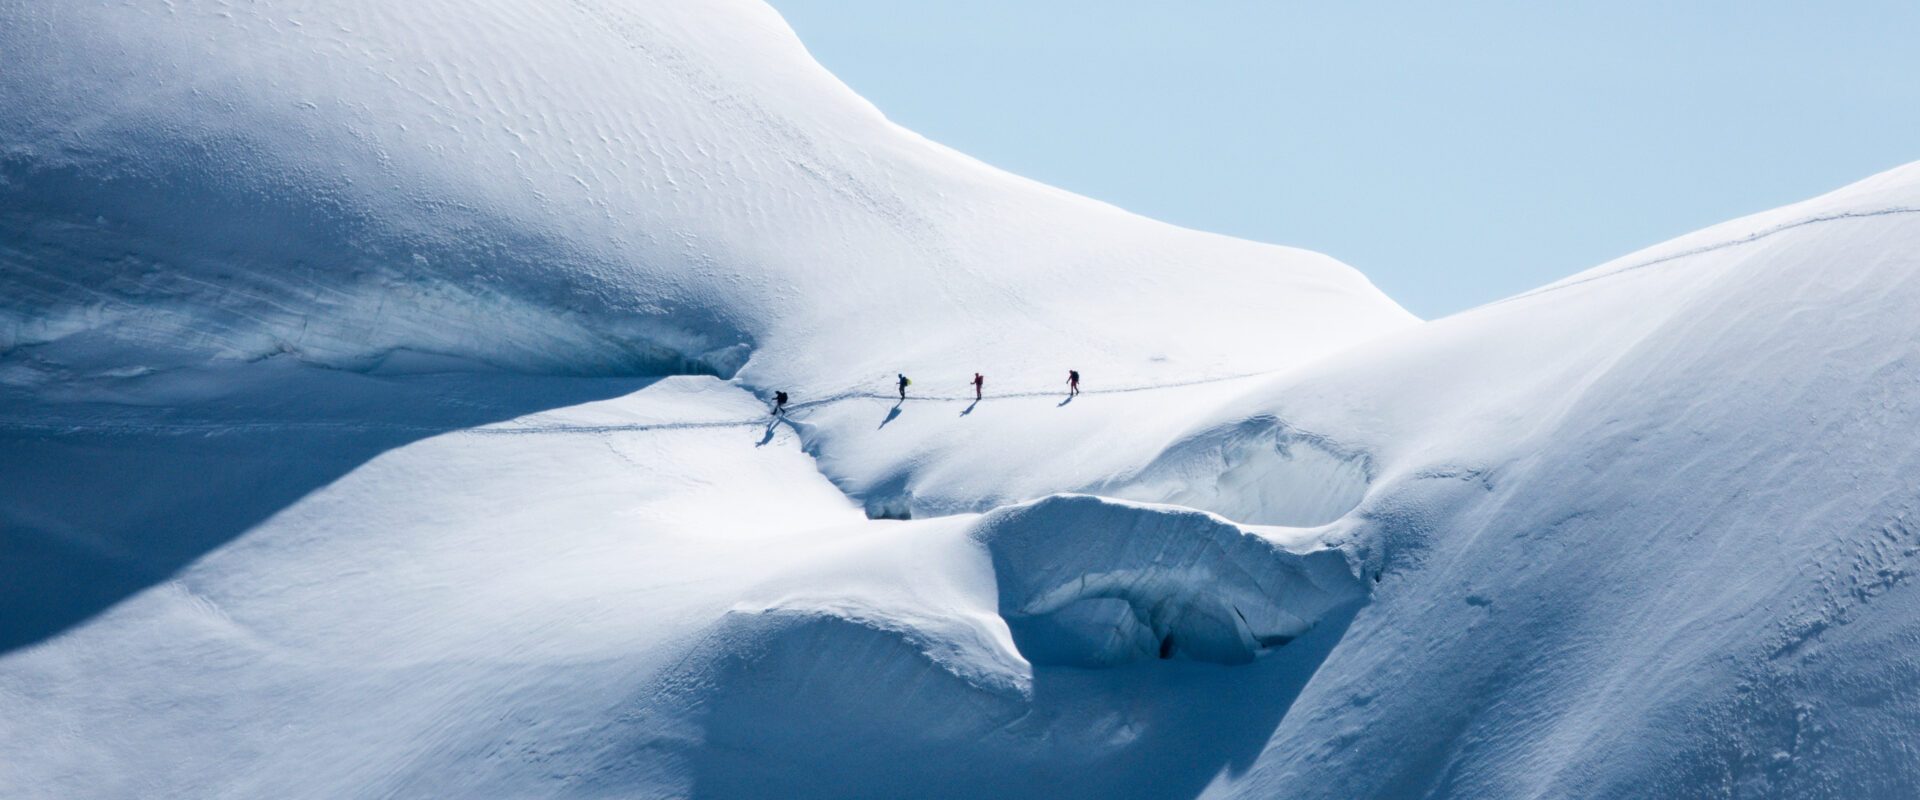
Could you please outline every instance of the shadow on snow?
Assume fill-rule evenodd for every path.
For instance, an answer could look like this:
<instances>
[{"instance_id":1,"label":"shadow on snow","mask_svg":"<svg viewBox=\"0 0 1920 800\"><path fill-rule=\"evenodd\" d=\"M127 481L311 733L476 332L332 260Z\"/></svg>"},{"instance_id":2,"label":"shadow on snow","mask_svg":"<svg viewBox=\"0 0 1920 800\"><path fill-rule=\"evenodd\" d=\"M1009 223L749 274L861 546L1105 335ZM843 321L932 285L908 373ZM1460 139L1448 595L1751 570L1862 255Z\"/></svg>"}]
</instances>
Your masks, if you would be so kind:
<instances>
[{"instance_id":1,"label":"shadow on snow","mask_svg":"<svg viewBox=\"0 0 1920 800\"><path fill-rule=\"evenodd\" d=\"M215 370L162 373L101 386L100 402L45 403L16 394L0 401L0 541L0 654L55 636L143 589L164 581L191 562L385 452L431 436L637 391L658 378L547 378L494 374L447 374L382 377L270 361ZM129 397L168 398L166 405L128 406Z\"/></svg>"},{"instance_id":2,"label":"shadow on snow","mask_svg":"<svg viewBox=\"0 0 1920 800\"><path fill-rule=\"evenodd\" d=\"M684 663L687 690L650 689L635 697L627 736L598 742L588 784L611 791L649 783L661 759L691 766L691 797L1158 798L1197 796L1220 775L1236 776L1250 768L1313 675L1344 634L1360 603L1330 615L1307 634L1250 664L1230 666L1180 660L1143 662L1107 669L1036 666L1030 696L975 685L941 668L903 636L836 617L736 614L715 637L731 644ZM697 734L659 738L660 714L687 720Z\"/></svg>"}]
</instances>

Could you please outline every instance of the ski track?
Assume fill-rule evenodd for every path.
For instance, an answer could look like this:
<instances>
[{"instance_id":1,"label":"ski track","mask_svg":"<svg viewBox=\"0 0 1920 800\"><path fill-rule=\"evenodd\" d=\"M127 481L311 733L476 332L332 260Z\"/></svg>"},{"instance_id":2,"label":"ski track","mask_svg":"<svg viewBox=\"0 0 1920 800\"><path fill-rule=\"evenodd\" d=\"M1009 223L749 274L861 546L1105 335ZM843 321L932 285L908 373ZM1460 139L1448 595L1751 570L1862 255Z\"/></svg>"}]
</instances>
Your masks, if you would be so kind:
<instances>
[{"instance_id":1,"label":"ski track","mask_svg":"<svg viewBox=\"0 0 1920 800\"><path fill-rule=\"evenodd\" d=\"M432 435L447 433L467 435L500 436L544 434L594 434L755 427L790 419L792 413L857 400L898 400L898 395L852 390L809 401L789 404L789 417L780 418L769 416L715 420L642 423L588 424L563 423L543 424L506 424L450 430L442 425L347 421L168 422L141 422L102 420L0 420L0 432L52 435L112 434L117 435L215 435L284 432L330 432L339 433L384 432ZM1138 393L1249 379L1280 371L1266 371L1106 389L1082 389L1080 395ZM987 395L977 400L971 396L936 395L907 397L904 402L970 403L998 399L1046 398L1065 396L1065 391L1022 391Z\"/></svg>"},{"instance_id":2,"label":"ski track","mask_svg":"<svg viewBox=\"0 0 1920 800\"><path fill-rule=\"evenodd\" d=\"M1920 208L1895 206L1880 209L1843 211L1809 217L1782 223L1739 237L1693 248L1635 263L1602 273L1572 278L1486 304L1483 308L1514 302L1609 278L1674 261L1751 243L1794 229L1827 222L1920 213Z\"/></svg>"}]
</instances>

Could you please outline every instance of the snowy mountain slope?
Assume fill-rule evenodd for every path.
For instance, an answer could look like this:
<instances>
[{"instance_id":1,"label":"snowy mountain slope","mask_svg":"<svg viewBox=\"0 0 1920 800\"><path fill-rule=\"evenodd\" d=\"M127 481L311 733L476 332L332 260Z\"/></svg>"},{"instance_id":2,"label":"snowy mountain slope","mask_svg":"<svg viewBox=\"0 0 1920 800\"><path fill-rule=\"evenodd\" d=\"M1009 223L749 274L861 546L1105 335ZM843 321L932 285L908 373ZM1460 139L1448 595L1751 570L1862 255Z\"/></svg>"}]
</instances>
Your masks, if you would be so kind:
<instances>
[{"instance_id":1,"label":"snowy mountain slope","mask_svg":"<svg viewBox=\"0 0 1920 800\"><path fill-rule=\"evenodd\" d=\"M1915 728L1913 559L1920 164L1794 206L1713 227L1480 310L1417 326L1351 271L1323 257L1170 228L986 168L897 128L814 65L775 14L757 3L15 3L0 8L0 161L0 638L0 794L10 797L1685 796L1902 797L1920 774L1900 732ZM753 391L793 389L793 417L773 423ZM1058 383L1069 366L1086 372L1089 393L1067 402ZM886 396L895 369L916 377L912 401ZM972 404L963 381L987 371L989 398Z\"/></svg>"},{"instance_id":2,"label":"snowy mountain slope","mask_svg":"<svg viewBox=\"0 0 1920 800\"><path fill-rule=\"evenodd\" d=\"M1899 797L1920 781L1920 767L1898 733L1920 724L1911 646L1919 600L1909 587L1916 541L1920 316L1920 165L1915 163L1813 200L1683 237L1536 291L1371 344L1238 402L1209 426L1275 418L1368 451L1380 473L1347 541L1385 568L1383 580L1243 780L1222 793L1240 796L1702 796Z\"/></svg>"},{"instance_id":3,"label":"snowy mountain slope","mask_svg":"<svg viewBox=\"0 0 1920 800\"><path fill-rule=\"evenodd\" d=\"M1169 796L1195 793L1231 762L1244 762L1311 671L1364 592L1340 553L1284 541L1185 509L1139 505L1083 496L1059 496L990 513L897 524L916 533L875 535L855 548L837 550L752 594L690 658L636 702L645 748L623 743L626 761L603 760L621 780L661 763L690 763L693 794L707 796ZM683 719L703 734L698 740L652 741ZM966 576L955 584L929 583L932 575ZM1253 652L1287 644L1255 662Z\"/></svg>"},{"instance_id":4,"label":"snowy mountain slope","mask_svg":"<svg viewBox=\"0 0 1920 800\"><path fill-rule=\"evenodd\" d=\"M654 382L623 381L612 398L394 444L247 528L246 535L49 643L0 656L0 794L10 797L171 796L542 795L563 791L548 765L567 742L614 723L634 683L680 658L675 646L802 552L829 545L850 524L871 524L815 472L787 435L759 447L761 425L707 425L717 414L736 419L761 411L751 396L707 378L675 378ZM8 448L50 468L112 475L78 461L102 450L129 462L156 461L160 470L200 453L252 452L258 481L272 488L289 468L263 455L278 449L324 463L354 456L368 432L302 426L328 414L294 406L279 421L258 410L243 417L258 424L217 434L188 427L111 427L58 434L9 432ZM375 379L280 364L276 380L300 383L326 405L357 401L403 408L417 391L471 401L501 380L496 375ZM189 473L127 480L127 484L211 499ZM148 499L114 497L117 512L165 519ZM568 380L521 381L523 392L554 392ZM9 476L8 511L32 508ZM606 430L614 420L639 420L643 430Z\"/></svg>"},{"instance_id":5,"label":"snowy mountain slope","mask_svg":"<svg viewBox=\"0 0 1920 800\"><path fill-rule=\"evenodd\" d=\"M990 398L958 420L955 411L921 411L912 401L890 416L890 403L839 404L807 419L826 423L810 433L823 469L850 492L877 508L942 513L983 509L1053 491L1091 491L1209 509L1248 523L1319 526L1358 506L1369 485L1389 471L1478 470L1522 455L1582 393L1582 388L1638 348L1678 347L1680 343L1643 342L1712 304L1752 258L1788 246L1813 247L1816 252L1782 257L1799 269L1844 274L1905 251L1881 231L1897 230L1920 211L1908 165L1821 197L1714 226L1607 263L1532 292L1355 346L1338 356L1277 377L1262 375L1137 394L1090 373L1088 384L1096 392L1057 409L1058 394L1044 400ZM1795 243L1817 233L1852 242L1827 255L1816 246ZM1896 309L1899 298L1890 296L1878 302ZM1253 390L1264 381L1286 388Z\"/></svg>"},{"instance_id":6,"label":"snowy mountain slope","mask_svg":"<svg viewBox=\"0 0 1920 800\"><path fill-rule=\"evenodd\" d=\"M643 715L650 730L686 724L710 737L684 753L698 786L722 796L920 793L935 796L1728 796L1901 797L1920 773L1897 732L1914 727L1911 568L1919 450L1911 442L1920 377L1913 369L1920 213L1901 211L1920 191L1919 164L1813 200L1638 253L1542 291L1388 337L1224 403L1196 425L1116 493L1183 483L1188 502L1253 517L1300 515L1299 496L1347 495L1355 507L1324 528L1268 529L1300 547L1342 556L1355 604L1239 668L1151 663L1113 668L1100 641L1065 625L1015 645L1026 667L999 678L1009 659L958 612L936 613L901 595L958 558L936 536L891 544L913 568L861 565L800 573L806 599L782 614L728 619L702 654ZM1081 512L1043 527L1066 552L1100 553L1096 536L1114 531L1160 555L1152 572L1218 590L1231 582L1184 562L1132 525ZM952 475L993 490L1044 480L1000 473L1005 441L895 463L907 476ZM1132 572L1112 561L1091 569L1049 558L1089 587ZM997 688L1025 677L1032 690L1014 701ZM822 458L825 471L863 459L844 454ZM1030 624L1003 605L1000 616L1017 632ZM1091 630L1126 631L1122 624L1092 619ZM1021 407L1029 418L1059 409Z\"/></svg>"},{"instance_id":7,"label":"snowy mountain slope","mask_svg":"<svg viewBox=\"0 0 1920 800\"><path fill-rule=\"evenodd\" d=\"M0 11L0 47L15 56L0 86L0 315L0 353L43 370L122 370L287 353L330 366L421 369L421 353L530 373L609 374L739 370L752 386L796 388L813 397L887 382L893 373L993 371L1002 386L1048 387L1069 365L1143 384L1286 368L1412 320L1353 271L1321 255L1174 228L994 170L900 129L817 66L774 12L758 2L276 2L17 2Z\"/></svg>"},{"instance_id":8,"label":"snowy mountain slope","mask_svg":"<svg viewBox=\"0 0 1920 800\"><path fill-rule=\"evenodd\" d=\"M867 522L744 392L707 382L501 376L498 371L595 376L702 370L792 389L823 418L800 423L823 453L837 412L900 368L922 379L986 369L995 392L1046 390L1066 367L1142 388L1284 369L1412 321L1350 269L1319 255L1176 229L995 171L898 129L816 67L769 9L751 4L24 3L0 7L0 107L0 364L1 528L0 793L10 796L244 796L638 794L744 791L708 770L716 750L679 741L724 741L747 717L631 716L634 693L652 704L662 682L725 685L728 677L676 667L751 652L755 637L729 635L764 582L843 539L866 541L891 524ZM1151 438L1085 471L998 493L1071 489L1153 451ZM1000 630L999 666L958 686L1027 668L994 606L973 617ZM1099 708L1053 694L1041 683L1064 732ZM1006 738L1037 776L1061 753ZM983 550L926 563L939 570L990 569ZM1206 739L1181 751L1202 757L1173 775L1205 781ZM678 754L659 764L622 757L623 747ZM1195 731L1218 724L1162 710ZM1143 393L1114 408L1154 406ZM1098 680L1079 695L1111 696Z\"/></svg>"}]
</instances>

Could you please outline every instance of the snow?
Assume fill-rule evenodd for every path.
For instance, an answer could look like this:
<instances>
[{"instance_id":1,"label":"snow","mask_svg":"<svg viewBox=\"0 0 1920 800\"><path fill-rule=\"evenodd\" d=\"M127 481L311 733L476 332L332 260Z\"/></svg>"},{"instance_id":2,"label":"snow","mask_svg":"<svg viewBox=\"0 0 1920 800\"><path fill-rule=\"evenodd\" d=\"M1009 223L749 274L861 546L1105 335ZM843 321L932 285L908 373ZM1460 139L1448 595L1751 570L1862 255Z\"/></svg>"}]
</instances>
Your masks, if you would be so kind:
<instances>
[{"instance_id":1,"label":"snow","mask_svg":"<svg viewBox=\"0 0 1920 800\"><path fill-rule=\"evenodd\" d=\"M910 797L1907 796L1920 771L1900 733L1920 724L1914 663L1920 384L1920 164L1673 240L1507 300L1421 324L1331 258L1169 227L997 171L898 128L817 66L771 9L747 0L658 3L207 3L28 2L0 12L0 389L0 791L6 797L668 796ZM772 389L794 393L787 417L767 413ZM906 401L891 394L895 371L915 378Z\"/></svg>"},{"instance_id":2,"label":"snow","mask_svg":"<svg viewBox=\"0 0 1920 800\"><path fill-rule=\"evenodd\" d=\"M1017 628L1014 639L1036 660L1087 666L1159 658L1189 657L1197 660L1238 665L1306 633L1330 611L1359 600L1366 592L1342 554L1328 549L1296 554L1220 518L1183 508L1142 506L1088 496L1056 495L1029 504L997 510L984 521L979 536L991 552L999 587L999 613Z\"/></svg>"},{"instance_id":3,"label":"snow","mask_svg":"<svg viewBox=\"0 0 1920 800\"><path fill-rule=\"evenodd\" d=\"M865 518L820 476L784 433L760 449L761 424L604 430L607 417L654 418L688 408L760 411L758 403L708 377L658 380L522 380L549 402L607 393L609 399L513 418L507 426L459 428L390 445L387 432L262 426L214 433L178 428L11 434L8 448L39 465L105 479L114 471L86 463L100 452L144 466L119 479L128 487L160 485L202 503L236 500L207 494L178 462L231 452L252 454L254 481L274 489L310 476L296 461L365 461L324 480L227 543L45 646L13 650L5 661L7 766L0 774L6 795L201 794L328 796L455 791L439 768L460 761L467 780L510 794L536 791L528 776L481 770L469 751L523 736L545 747L544 730L610 720L629 679L672 661L671 640L690 637L798 549L823 542L808 529L831 530ZM287 365L280 376L330 404L346 398L404 411L423 394L434 404L495 401L499 377L373 378ZM110 484L97 486L117 517L166 520L168 509L142 505ZM9 513L27 517L70 498L9 493ZM158 536L114 530L129 548L153 547ZM8 603L15 608L62 593L51 588ZM295 423L321 416L306 407L285 409ZM269 459L261 454L293 447L299 458ZM72 731L48 743L31 732Z\"/></svg>"},{"instance_id":4,"label":"snow","mask_svg":"<svg viewBox=\"0 0 1920 800\"><path fill-rule=\"evenodd\" d=\"M1412 319L1351 269L1322 255L1180 229L1006 174L901 130L816 65L774 11L753 0L665 3L360 2L110 3L12 3L0 26L0 48L19 55L0 88L0 241L15 243L0 251L0 345L54 368L87 372L291 353L310 362L367 370L410 352L524 372L598 375L706 371L813 398L883 384L898 370L923 377L986 370L996 387L1049 388L1068 367L1148 383L1284 369ZM1208 309L1170 326L1166 308ZM1218 341L1270 341L1273 347L1221 349Z\"/></svg>"},{"instance_id":5,"label":"snow","mask_svg":"<svg viewBox=\"0 0 1920 800\"><path fill-rule=\"evenodd\" d=\"M1896 210L1920 205L1920 164L1800 204L1731 223L1620 259L1541 290L1370 343L1249 395L1212 424L1270 416L1372 453L1378 474L1348 540L1384 571L1371 601L1279 726L1264 757L1228 795L1307 794L1283 776L1309 771L1358 796L1902 796L1917 766L1892 732L1912 727L1910 639L1916 450L1909 434L1920 389L1913 358L1920 213Z\"/></svg>"}]
</instances>

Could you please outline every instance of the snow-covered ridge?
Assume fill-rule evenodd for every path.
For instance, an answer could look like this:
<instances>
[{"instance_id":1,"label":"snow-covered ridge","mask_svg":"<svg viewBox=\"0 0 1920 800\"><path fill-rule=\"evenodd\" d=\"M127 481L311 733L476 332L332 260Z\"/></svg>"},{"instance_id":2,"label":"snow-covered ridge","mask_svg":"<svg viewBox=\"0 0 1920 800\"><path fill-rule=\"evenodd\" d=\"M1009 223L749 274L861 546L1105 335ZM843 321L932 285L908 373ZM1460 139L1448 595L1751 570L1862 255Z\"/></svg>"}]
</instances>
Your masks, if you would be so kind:
<instances>
[{"instance_id":1,"label":"snow-covered ridge","mask_svg":"<svg viewBox=\"0 0 1920 800\"><path fill-rule=\"evenodd\" d=\"M899 129L817 68L775 14L756 2L56 2L0 4L0 553L0 796L1382 797L1908 796L1920 774L1904 732L1918 728L1920 572L1920 164L1663 244L1517 298L1417 326L1351 271L1323 257L1172 228L989 169ZM751 390L792 390L791 414L775 420ZM730 373L734 378L555 378L663 371ZM879 390L899 370L916 379L907 400ZM1061 396L1065 368L1082 370L1087 394ZM984 370L988 396L974 403L964 380Z\"/></svg>"},{"instance_id":2,"label":"snow-covered ridge","mask_svg":"<svg viewBox=\"0 0 1920 800\"><path fill-rule=\"evenodd\" d=\"M489 368L564 374L716 373L771 384L827 395L905 372L989 370L1001 386L1043 387L1063 364L1141 384L1269 370L1299 363L1412 320L1348 267L1316 254L1177 229L997 171L898 128L815 64L777 14L759 2L406 2L110 3L89 1L12 3L0 11L0 44L11 62L0 84L0 353L17 363L95 372L280 355L351 369ZM1219 342L1254 339L1272 346L1223 350Z\"/></svg>"},{"instance_id":3,"label":"snow-covered ridge","mask_svg":"<svg viewBox=\"0 0 1920 800\"><path fill-rule=\"evenodd\" d=\"M1616 259L1547 285L1498 302L1510 302L1730 248L1738 248L1801 228L1845 221L1920 214L1920 161L1874 175L1816 197L1705 228Z\"/></svg>"},{"instance_id":4,"label":"snow-covered ridge","mask_svg":"<svg viewBox=\"0 0 1920 800\"><path fill-rule=\"evenodd\" d=\"M1913 641L1915 600L1903 576L1914 570L1915 410L1920 408L1920 316L1920 165L1915 163L1792 206L1736 220L1636 253L1542 289L1364 344L1220 406L1168 453L1208 447L1209 432L1257 427L1276 419L1365 453L1373 477L1361 503L1343 519L1343 547L1380 580L1365 608L1271 739L1260 763L1225 796L1901 796L1917 770L1887 731L1915 725L1914 704L1880 691L1910 678L1901 641ZM1203 508L1258 507L1264 481L1235 492L1190 497Z\"/></svg>"}]
</instances>

